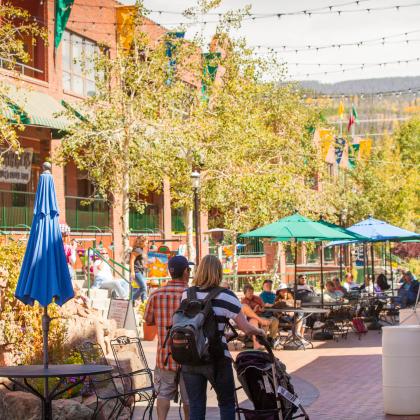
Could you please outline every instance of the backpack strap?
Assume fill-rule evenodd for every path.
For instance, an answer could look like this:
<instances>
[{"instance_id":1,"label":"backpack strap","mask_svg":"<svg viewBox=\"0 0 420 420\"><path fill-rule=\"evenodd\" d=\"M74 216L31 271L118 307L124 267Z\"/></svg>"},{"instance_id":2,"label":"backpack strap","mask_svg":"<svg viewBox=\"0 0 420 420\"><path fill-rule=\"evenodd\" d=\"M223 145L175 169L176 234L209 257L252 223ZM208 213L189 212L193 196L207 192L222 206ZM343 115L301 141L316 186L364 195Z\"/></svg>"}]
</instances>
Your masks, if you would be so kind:
<instances>
[{"instance_id":1,"label":"backpack strap","mask_svg":"<svg viewBox=\"0 0 420 420\"><path fill-rule=\"evenodd\" d=\"M197 300L197 289L199 289L195 286L194 286L187 288L187 301Z\"/></svg>"},{"instance_id":2,"label":"backpack strap","mask_svg":"<svg viewBox=\"0 0 420 420\"><path fill-rule=\"evenodd\" d=\"M226 290L225 288L221 287L217 287L213 289L207 294L207 295L205 299L204 298L205 303L209 302L214 299L222 292Z\"/></svg>"}]
</instances>

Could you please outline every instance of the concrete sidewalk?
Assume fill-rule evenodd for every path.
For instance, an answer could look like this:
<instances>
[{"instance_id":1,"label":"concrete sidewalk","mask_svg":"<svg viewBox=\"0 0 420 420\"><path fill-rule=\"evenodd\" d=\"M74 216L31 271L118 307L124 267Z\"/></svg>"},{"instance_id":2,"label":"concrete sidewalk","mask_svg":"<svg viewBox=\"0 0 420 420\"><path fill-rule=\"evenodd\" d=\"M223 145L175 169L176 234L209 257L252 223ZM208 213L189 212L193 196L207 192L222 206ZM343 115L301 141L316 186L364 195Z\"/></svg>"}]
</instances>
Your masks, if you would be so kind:
<instances>
[{"instance_id":1,"label":"concrete sidewalk","mask_svg":"<svg viewBox=\"0 0 420 420\"><path fill-rule=\"evenodd\" d=\"M350 333L347 340L341 338L339 342L331 341L314 343L314 349L295 351L275 351L276 355L287 367L287 371L291 373L298 393L303 401L311 420L420 420L420 416L385 416L383 412L381 365L381 334L376 331L369 331L360 341L355 334ZM209 388L206 419L215 420L220 418L214 391ZM151 367L155 366L156 342L144 342L144 348ZM178 407L171 408L170 420L179 419ZM140 406L136 412L135 419L141 419L143 410ZM239 393L238 397L240 402L247 403L246 395ZM232 356L236 357L237 351L232 351ZM153 418L158 418L154 413Z\"/></svg>"}]
</instances>

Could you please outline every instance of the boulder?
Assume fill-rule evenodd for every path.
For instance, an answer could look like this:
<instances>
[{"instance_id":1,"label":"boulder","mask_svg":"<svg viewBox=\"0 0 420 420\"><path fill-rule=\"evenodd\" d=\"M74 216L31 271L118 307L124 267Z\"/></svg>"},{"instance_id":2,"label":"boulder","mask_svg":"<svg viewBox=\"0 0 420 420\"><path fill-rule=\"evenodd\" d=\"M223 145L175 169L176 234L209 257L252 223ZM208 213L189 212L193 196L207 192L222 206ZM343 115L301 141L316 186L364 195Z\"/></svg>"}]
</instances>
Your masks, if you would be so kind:
<instances>
[{"instance_id":1,"label":"boulder","mask_svg":"<svg viewBox=\"0 0 420 420\"><path fill-rule=\"evenodd\" d=\"M53 420L90 420L93 414L93 410L90 408L72 399L63 399L59 400L53 401Z\"/></svg>"},{"instance_id":2,"label":"boulder","mask_svg":"<svg viewBox=\"0 0 420 420\"><path fill-rule=\"evenodd\" d=\"M0 420L40 420L42 411L40 399L29 393L18 391L11 391L2 389L0 392ZM86 420L91 419L94 410L73 399L53 400L53 420Z\"/></svg>"}]
</instances>

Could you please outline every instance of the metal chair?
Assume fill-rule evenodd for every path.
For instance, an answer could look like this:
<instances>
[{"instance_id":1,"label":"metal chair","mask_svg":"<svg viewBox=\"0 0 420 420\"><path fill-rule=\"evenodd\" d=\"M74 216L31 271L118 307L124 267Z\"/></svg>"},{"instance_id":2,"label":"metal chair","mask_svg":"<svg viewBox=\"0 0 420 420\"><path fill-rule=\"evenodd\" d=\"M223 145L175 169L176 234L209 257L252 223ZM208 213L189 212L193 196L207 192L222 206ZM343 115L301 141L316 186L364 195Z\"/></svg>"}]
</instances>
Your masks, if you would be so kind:
<instances>
[{"instance_id":1,"label":"metal chair","mask_svg":"<svg viewBox=\"0 0 420 420\"><path fill-rule=\"evenodd\" d=\"M125 392L136 391L140 401L147 401L148 404L146 410L150 409L150 414L152 413L154 402L156 395L153 384L152 370L149 368L140 339L126 336L121 336L111 341L111 346L119 373L123 376L122 380Z\"/></svg>"},{"instance_id":2,"label":"metal chair","mask_svg":"<svg viewBox=\"0 0 420 420\"><path fill-rule=\"evenodd\" d=\"M129 390L123 385L127 380L127 375L116 373L113 374L109 373L89 378L97 399L95 409L92 418L97 418L105 406L114 402L112 409L107 418L110 419L117 419L126 407L129 411L130 415L130 420L133 416L137 398L135 397L140 397L138 390L134 389ZM109 365L109 364L100 345L87 341L82 344L78 349L84 363L88 365L101 364ZM149 409L149 419L152 419L152 411L153 405L148 404L142 418L144 419ZM121 386L118 388L117 381L121 381Z\"/></svg>"}]
</instances>

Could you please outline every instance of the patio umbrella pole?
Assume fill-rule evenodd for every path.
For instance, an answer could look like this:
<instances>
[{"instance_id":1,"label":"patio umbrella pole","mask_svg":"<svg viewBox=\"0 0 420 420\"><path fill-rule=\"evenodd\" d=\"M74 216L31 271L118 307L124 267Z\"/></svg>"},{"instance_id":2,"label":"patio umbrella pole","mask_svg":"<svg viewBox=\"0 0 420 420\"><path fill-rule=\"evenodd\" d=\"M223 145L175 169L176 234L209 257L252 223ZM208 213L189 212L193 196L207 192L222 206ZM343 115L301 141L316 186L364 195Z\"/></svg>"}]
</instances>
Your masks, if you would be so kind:
<instances>
[{"instance_id":1,"label":"patio umbrella pole","mask_svg":"<svg viewBox=\"0 0 420 420\"><path fill-rule=\"evenodd\" d=\"M339 245L339 263L340 279L340 283L342 283L343 279L343 246L341 245Z\"/></svg>"},{"instance_id":2,"label":"patio umbrella pole","mask_svg":"<svg viewBox=\"0 0 420 420\"><path fill-rule=\"evenodd\" d=\"M44 306L44 312L42 318L43 342L43 359L44 369L48 369L49 364L48 349L48 340L49 328L51 319L48 314L48 306ZM51 402L49 398L48 382L48 378L46 376L44 379L44 395L45 403L43 406L43 419L52 420L52 409Z\"/></svg>"},{"instance_id":3,"label":"patio umbrella pole","mask_svg":"<svg viewBox=\"0 0 420 420\"><path fill-rule=\"evenodd\" d=\"M390 272L391 284L392 292L392 296L394 296L394 280L393 276L392 261L391 244L390 240L389 242L388 240L389 250L389 258Z\"/></svg>"},{"instance_id":4,"label":"patio umbrella pole","mask_svg":"<svg viewBox=\"0 0 420 420\"><path fill-rule=\"evenodd\" d=\"M321 241L320 243L320 278L321 296L321 308L323 308L324 302L324 286L323 267L323 246Z\"/></svg>"},{"instance_id":5,"label":"patio umbrella pole","mask_svg":"<svg viewBox=\"0 0 420 420\"><path fill-rule=\"evenodd\" d=\"M362 244L363 254L363 282L366 289L366 244L364 243Z\"/></svg>"},{"instance_id":6,"label":"patio umbrella pole","mask_svg":"<svg viewBox=\"0 0 420 420\"><path fill-rule=\"evenodd\" d=\"M298 307L297 306L296 304L297 286L297 251L298 243L296 239L295 244L295 248L294 263L295 267L294 286L294 308Z\"/></svg>"},{"instance_id":7,"label":"patio umbrella pole","mask_svg":"<svg viewBox=\"0 0 420 420\"><path fill-rule=\"evenodd\" d=\"M375 280L374 273L374 244L372 241L371 246L371 257L372 275L371 279L372 283L372 288L374 285ZM369 292L368 293L369 295Z\"/></svg>"}]
</instances>

